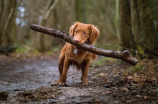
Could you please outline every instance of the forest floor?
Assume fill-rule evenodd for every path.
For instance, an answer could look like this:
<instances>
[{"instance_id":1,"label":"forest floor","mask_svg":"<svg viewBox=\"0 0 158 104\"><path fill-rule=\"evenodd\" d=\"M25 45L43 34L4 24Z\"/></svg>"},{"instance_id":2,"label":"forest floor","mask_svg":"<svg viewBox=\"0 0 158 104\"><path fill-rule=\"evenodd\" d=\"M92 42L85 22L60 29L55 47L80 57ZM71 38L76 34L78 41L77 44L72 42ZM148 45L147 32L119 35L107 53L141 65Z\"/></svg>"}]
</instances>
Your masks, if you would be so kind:
<instances>
[{"instance_id":1,"label":"forest floor","mask_svg":"<svg viewBox=\"0 0 158 104\"><path fill-rule=\"evenodd\" d=\"M128 70L132 67L128 64L120 65L118 60L112 59L104 59L101 57L96 61L92 62L88 76L89 82L90 82L88 86L83 86L80 79L81 75L81 72L76 70L72 67L69 68L67 78L67 86L51 86L52 83L59 79L58 64L58 58L59 54L56 54L52 56L43 55L38 57L31 57L15 55L7 57L2 55L0 57L0 103L5 104L15 103L24 104L31 103L52 104L56 103L63 104L75 103L96 104L123 104L127 103L132 104L158 104L158 91L157 80L156 78L154 83L145 81L145 84L142 80L138 82L139 76L135 74L132 75L128 74Z\"/></svg>"}]
</instances>

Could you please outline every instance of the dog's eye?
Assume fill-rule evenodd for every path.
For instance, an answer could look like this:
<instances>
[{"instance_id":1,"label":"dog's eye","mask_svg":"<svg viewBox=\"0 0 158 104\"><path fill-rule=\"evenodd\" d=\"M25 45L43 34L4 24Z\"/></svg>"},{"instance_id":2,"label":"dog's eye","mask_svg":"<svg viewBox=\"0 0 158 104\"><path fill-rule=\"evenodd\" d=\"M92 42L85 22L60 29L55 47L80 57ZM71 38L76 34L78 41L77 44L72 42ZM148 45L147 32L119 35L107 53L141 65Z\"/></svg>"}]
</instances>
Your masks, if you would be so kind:
<instances>
[{"instance_id":1,"label":"dog's eye","mask_svg":"<svg viewBox=\"0 0 158 104\"><path fill-rule=\"evenodd\" d=\"M77 30L76 33L78 32Z\"/></svg>"},{"instance_id":2,"label":"dog's eye","mask_svg":"<svg viewBox=\"0 0 158 104\"><path fill-rule=\"evenodd\" d=\"M86 32L84 32L84 35L86 35Z\"/></svg>"}]
</instances>

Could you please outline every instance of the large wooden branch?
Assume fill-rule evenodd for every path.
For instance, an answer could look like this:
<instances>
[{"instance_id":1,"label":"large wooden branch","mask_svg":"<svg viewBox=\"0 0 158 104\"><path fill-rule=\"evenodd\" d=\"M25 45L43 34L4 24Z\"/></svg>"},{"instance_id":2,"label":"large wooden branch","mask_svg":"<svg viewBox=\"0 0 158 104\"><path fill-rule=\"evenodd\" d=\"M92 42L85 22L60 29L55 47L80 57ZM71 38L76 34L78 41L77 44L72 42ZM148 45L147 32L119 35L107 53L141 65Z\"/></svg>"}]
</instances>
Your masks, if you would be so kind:
<instances>
[{"instance_id":1,"label":"large wooden branch","mask_svg":"<svg viewBox=\"0 0 158 104\"><path fill-rule=\"evenodd\" d=\"M85 43L84 43L80 45L76 44L73 40L73 37L65 33L65 32L50 28L45 27L38 25L32 24L30 27L32 30L40 32L56 37L60 38L66 41L67 42L68 42L84 50L91 52L95 54L101 55L107 57L111 57L115 58L120 59L129 63L132 65L136 65L138 61L138 60L133 57L130 55L130 51L128 50L126 50L122 52L121 51L107 50L95 47L91 45L89 45Z\"/></svg>"}]
</instances>

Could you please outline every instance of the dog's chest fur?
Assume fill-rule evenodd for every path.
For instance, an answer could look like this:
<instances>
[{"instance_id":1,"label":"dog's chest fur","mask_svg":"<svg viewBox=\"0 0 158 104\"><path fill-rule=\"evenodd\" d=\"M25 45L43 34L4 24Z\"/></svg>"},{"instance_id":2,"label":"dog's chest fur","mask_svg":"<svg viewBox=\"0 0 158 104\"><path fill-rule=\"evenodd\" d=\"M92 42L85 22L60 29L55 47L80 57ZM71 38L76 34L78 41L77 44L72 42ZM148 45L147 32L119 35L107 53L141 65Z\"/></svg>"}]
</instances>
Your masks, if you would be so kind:
<instances>
[{"instance_id":1,"label":"dog's chest fur","mask_svg":"<svg viewBox=\"0 0 158 104\"><path fill-rule=\"evenodd\" d=\"M74 54L67 54L66 56L69 60L77 62L79 64L80 64L84 61L86 60L86 56L88 53L88 52L83 50L77 49L77 53L74 53L74 50L69 51Z\"/></svg>"},{"instance_id":2,"label":"dog's chest fur","mask_svg":"<svg viewBox=\"0 0 158 104\"><path fill-rule=\"evenodd\" d=\"M87 61L91 60L91 56L90 58L91 54L90 56L91 53L87 51L79 49L77 49L77 53L74 53L74 50L77 48L69 44L71 48L68 48L70 49L66 52L65 57L69 59L70 63L70 65L76 66L77 69L82 69L85 65Z\"/></svg>"},{"instance_id":3,"label":"dog's chest fur","mask_svg":"<svg viewBox=\"0 0 158 104\"><path fill-rule=\"evenodd\" d=\"M84 57L86 57L86 53L89 53L87 52L82 53L84 54L79 53L81 51L77 51L79 52L73 55L73 57L69 56L65 56L70 60L70 65L75 66L78 70L83 69L84 65L85 66L87 59Z\"/></svg>"}]
</instances>

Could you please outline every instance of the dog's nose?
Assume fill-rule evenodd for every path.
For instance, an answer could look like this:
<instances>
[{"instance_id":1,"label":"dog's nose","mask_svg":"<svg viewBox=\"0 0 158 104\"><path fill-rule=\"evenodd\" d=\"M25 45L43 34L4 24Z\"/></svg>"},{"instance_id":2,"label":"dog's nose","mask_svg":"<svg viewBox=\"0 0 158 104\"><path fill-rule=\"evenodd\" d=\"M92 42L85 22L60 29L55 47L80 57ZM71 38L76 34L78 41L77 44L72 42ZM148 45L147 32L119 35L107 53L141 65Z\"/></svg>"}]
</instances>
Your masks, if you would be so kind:
<instances>
[{"instance_id":1,"label":"dog's nose","mask_svg":"<svg viewBox=\"0 0 158 104\"><path fill-rule=\"evenodd\" d=\"M75 44L76 43L79 43L79 40L78 39L74 39Z\"/></svg>"}]
</instances>

